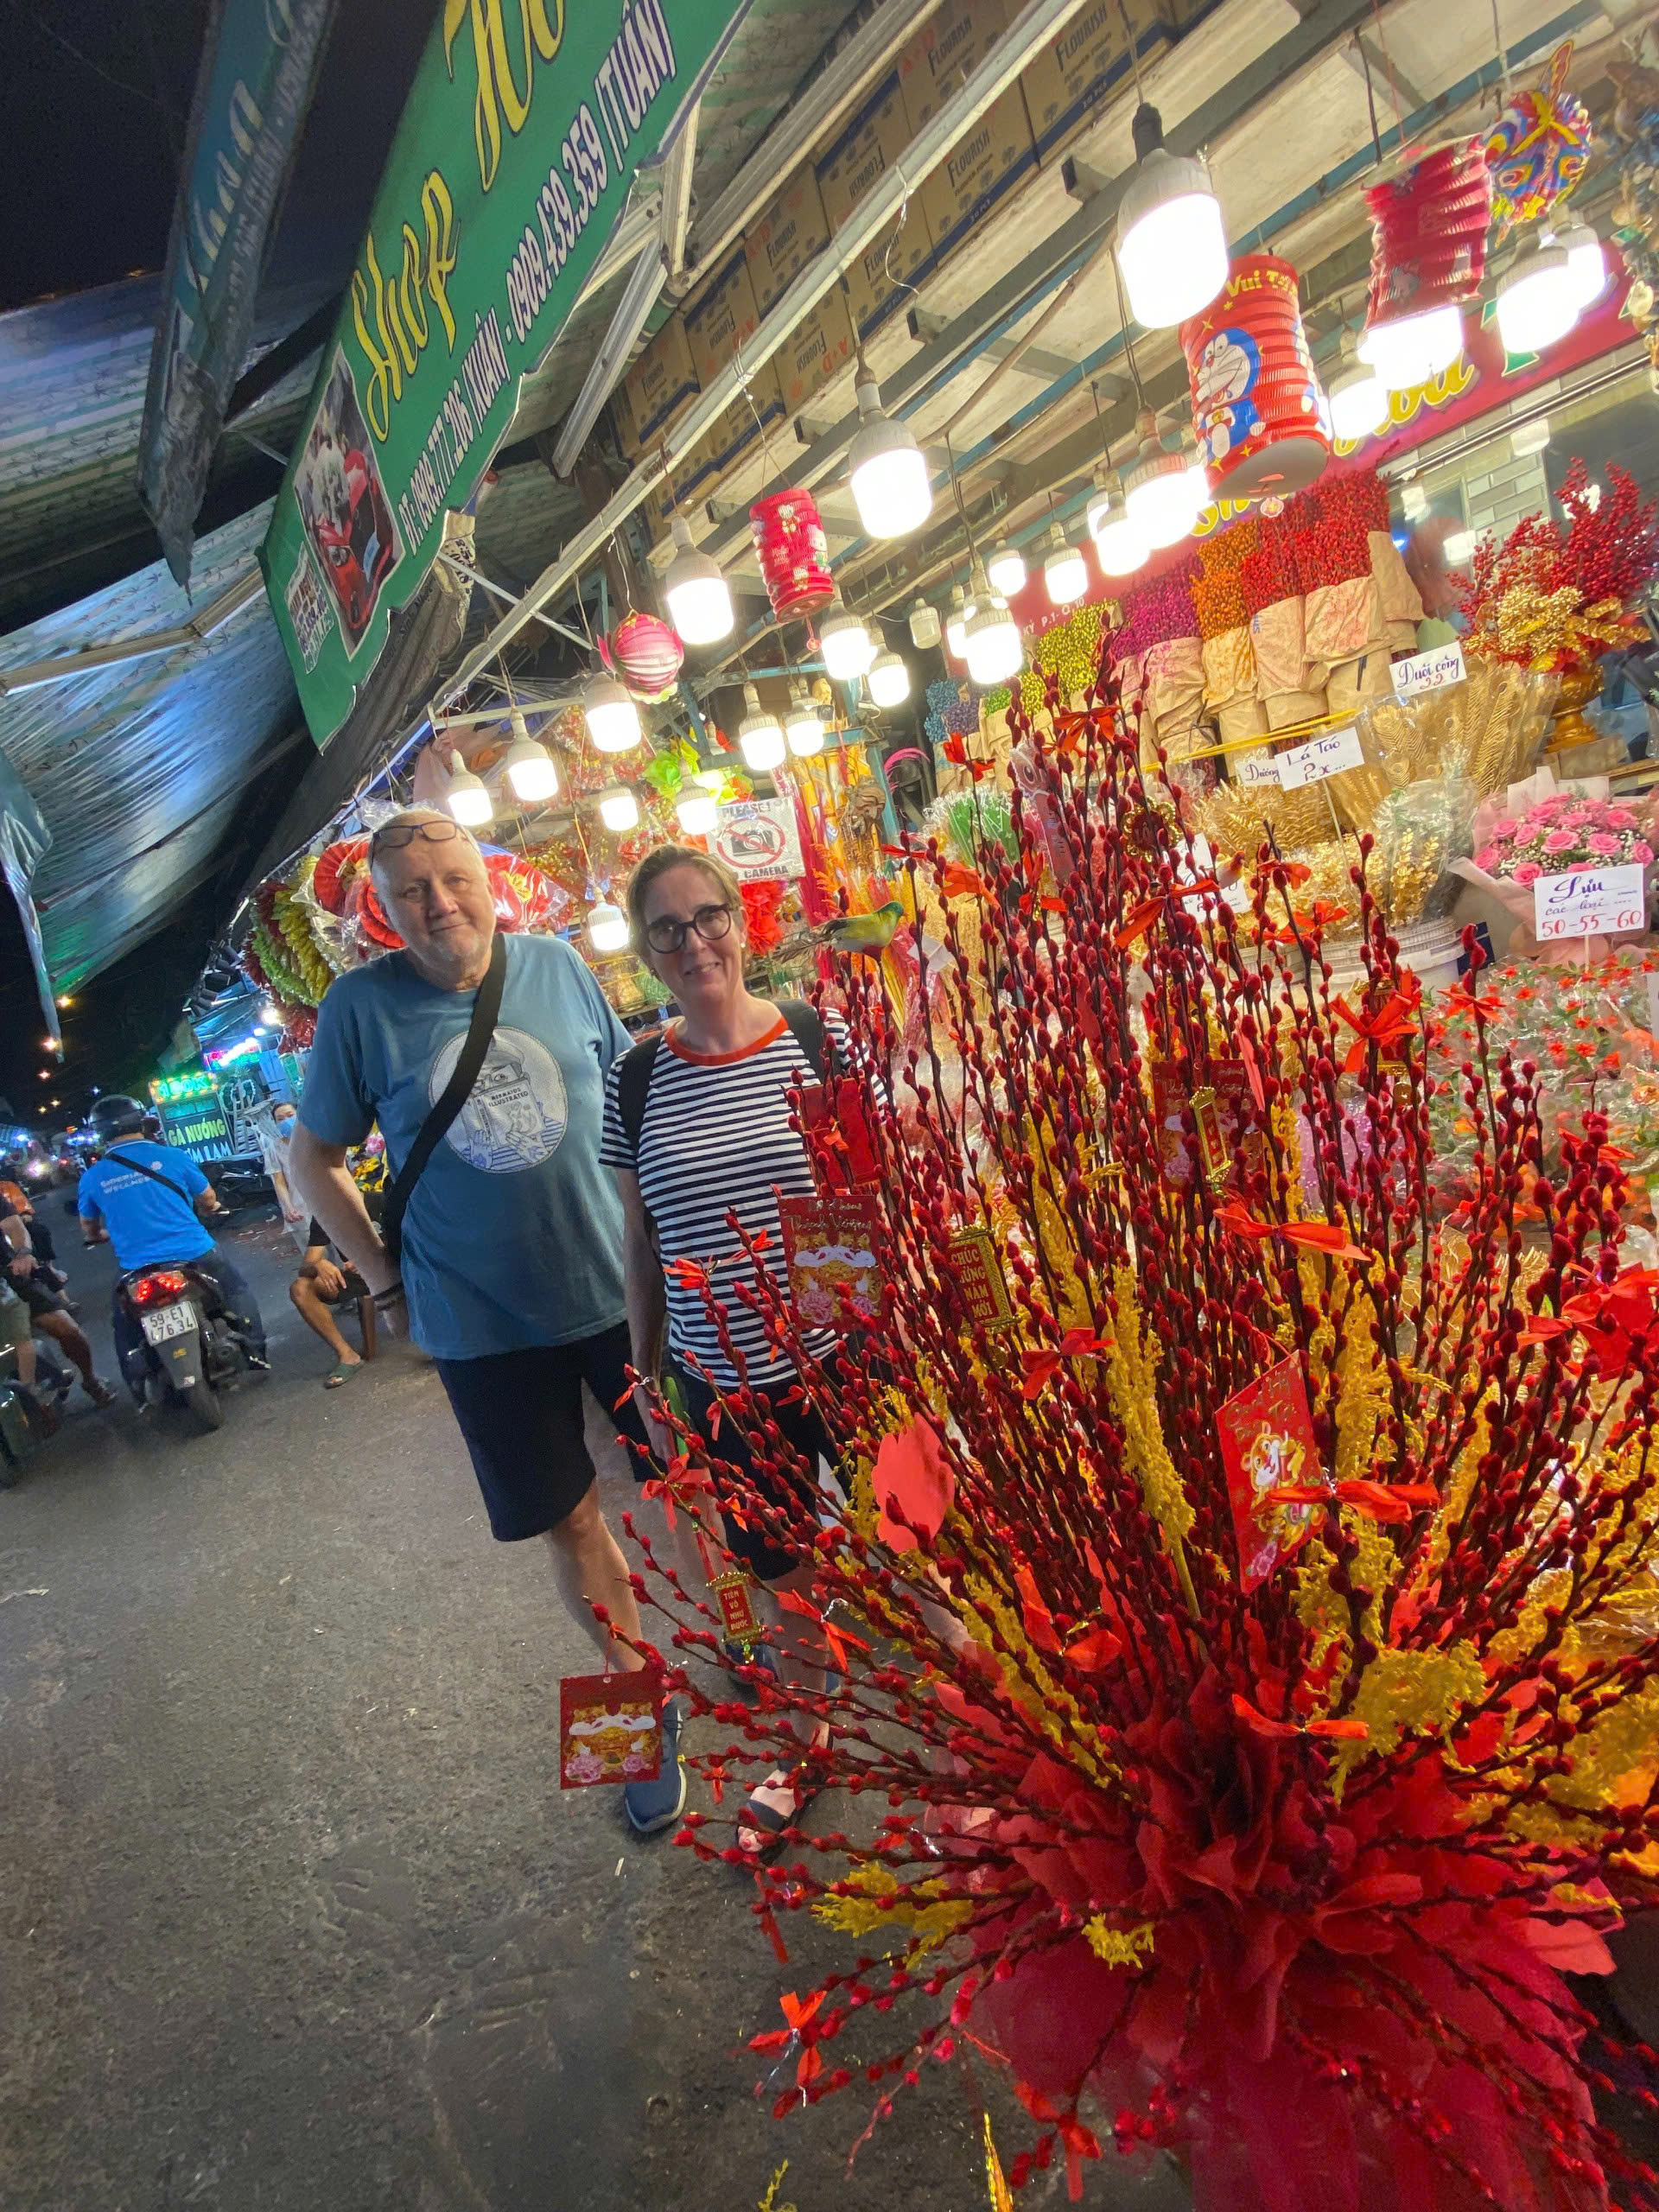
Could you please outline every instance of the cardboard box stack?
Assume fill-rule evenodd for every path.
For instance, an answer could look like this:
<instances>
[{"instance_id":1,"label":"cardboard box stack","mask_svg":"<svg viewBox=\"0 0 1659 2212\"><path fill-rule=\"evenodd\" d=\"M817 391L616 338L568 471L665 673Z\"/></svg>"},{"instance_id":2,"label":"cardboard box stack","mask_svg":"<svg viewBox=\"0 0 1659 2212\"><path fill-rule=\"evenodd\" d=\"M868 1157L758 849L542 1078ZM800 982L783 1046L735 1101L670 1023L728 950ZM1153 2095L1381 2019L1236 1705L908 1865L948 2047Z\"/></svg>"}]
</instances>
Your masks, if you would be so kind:
<instances>
[{"instance_id":1,"label":"cardboard box stack","mask_svg":"<svg viewBox=\"0 0 1659 2212\"><path fill-rule=\"evenodd\" d=\"M845 224L858 205L901 158L912 134L897 68L877 87L816 162L816 175L830 234ZM919 194L911 202L901 230L889 226L847 274L852 321L860 338L866 337L909 296L899 289L930 259L933 244Z\"/></svg>"},{"instance_id":2,"label":"cardboard box stack","mask_svg":"<svg viewBox=\"0 0 1659 2212\"><path fill-rule=\"evenodd\" d=\"M656 334L613 397L613 409L621 447L627 458L635 459L657 444L689 409L699 392L700 384L683 322L677 315Z\"/></svg>"}]
</instances>

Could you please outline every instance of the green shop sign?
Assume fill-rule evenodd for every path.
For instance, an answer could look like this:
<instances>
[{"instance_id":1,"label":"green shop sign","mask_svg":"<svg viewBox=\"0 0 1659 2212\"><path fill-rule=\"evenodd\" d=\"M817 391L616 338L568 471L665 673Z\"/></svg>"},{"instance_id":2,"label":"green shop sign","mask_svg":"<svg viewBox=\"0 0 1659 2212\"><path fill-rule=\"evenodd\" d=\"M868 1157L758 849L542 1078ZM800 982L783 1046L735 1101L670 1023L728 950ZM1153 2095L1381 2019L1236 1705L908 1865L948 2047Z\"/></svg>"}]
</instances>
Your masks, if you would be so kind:
<instances>
[{"instance_id":1,"label":"green shop sign","mask_svg":"<svg viewBox=\"0 0 1659 2212\"><path fill-rule=\"evenodd\" d=\"M635 170L666 148L748 0L635 0L572 19L562 0L444 0L398 132L261 555L270 599L315 740L322 747L342 722L385 643L390 613L411 597L437 556L447 511L467 508L512 421L522 378L535 370L575 307L588 274L623 210Z\"/></svg>"}]
</instances>

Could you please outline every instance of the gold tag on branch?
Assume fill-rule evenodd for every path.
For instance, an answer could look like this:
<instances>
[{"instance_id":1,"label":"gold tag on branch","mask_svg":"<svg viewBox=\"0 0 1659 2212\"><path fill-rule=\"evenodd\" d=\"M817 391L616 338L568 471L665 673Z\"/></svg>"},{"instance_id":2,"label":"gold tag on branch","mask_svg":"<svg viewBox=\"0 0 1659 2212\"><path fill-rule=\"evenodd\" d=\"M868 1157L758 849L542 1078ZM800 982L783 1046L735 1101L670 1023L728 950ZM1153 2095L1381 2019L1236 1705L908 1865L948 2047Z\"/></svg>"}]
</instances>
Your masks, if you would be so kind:
<instances>
[{"instance_id":1,"label":"gold tag on branch","mask_svg":"<svg viewBox=\"0 0 1659 2212\"><path fill-rule=\"evenodd\" d=\"M956 1281L975 1324L987 1331L1013 1326L1014 1320L996 1243L990 1232L981 1225L961 1230L951 1240L950 1249Z\"/></svg>"}]
</instances>

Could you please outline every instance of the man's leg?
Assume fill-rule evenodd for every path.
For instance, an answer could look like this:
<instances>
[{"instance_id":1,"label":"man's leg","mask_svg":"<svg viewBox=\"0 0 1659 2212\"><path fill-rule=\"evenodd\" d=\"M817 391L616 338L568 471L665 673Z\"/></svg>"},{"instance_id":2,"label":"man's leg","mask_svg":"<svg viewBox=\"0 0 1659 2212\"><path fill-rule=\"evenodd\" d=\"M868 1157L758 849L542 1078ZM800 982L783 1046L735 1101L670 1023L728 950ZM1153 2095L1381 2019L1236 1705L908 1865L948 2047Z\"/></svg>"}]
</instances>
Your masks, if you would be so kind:
<instances>
[{"instance_id":1,"label":"man's leg","mask_svg":"<svg viewBox=\"0 0 1659 2212\"><path fill-rule=\"evenodd\" d=\"M136 1318L128 1312L118 1285L111 1292L111 1322L118 1369L142 1407L144 1401L145 1367L142 1358L129 1361L130 1354L143 1355L146 1346L142 1329Z\"/></svg>"},{"instance_id":2,"label":"man's leg","mask_svg":"<svg viewBox=\"0 0 1659 2212\"><path fill-rule=\"evenodd\" d=\"M314 1280L297 1276L289 1287L290 1300L308 1326L332 1350L339 1364L351 1366L359 1364L359 1356L346 1341L334 1321L331 1307L320 1293Z\"/></svg>"},{"instance_id":3,"label":"man's leg","mask_svg":"<svg viewBox=\"0 0 1659 2212\"><path fill-rule=\"evenodd\" d=\"M216 1280L224 1294L229 1313L249 1338L256 1357L262 1360L266 1357L266 1329L252 1290L232 1262L217 1249L190 1263Z\"/></svg>"},{"instance_id":4,"label":"man's leg","mask_svg":"<svg viewBox=\"0 0 1659 2212\"><path fill-rule=\"evenodd\" d=\"M626 1564L600 1508L596 1480L591 1483L579 1503L545 1535L556 1580L567 1611L609 1664L628 1672L644 1666L642 1656L627 1644L616 1641L594 1615L593 1604L602 1606L619 1635L638 1643L642 1633L639 1615Z\"/></svg>"},{"instance_id":5,"label":"man's leg","mask_svg":"<svg viewBox=\"0 0 1659 2212\"><path fill-rule=\"evenodd\" d=\"M97 1404L108 1404L111 1394L108 1387L97 1376L93 1366L93 1357L90 1343L78 1324L67 1313L54 1311L35 1315L35 1328L59 1344L79 1370L84 1388Z\"/></svg>"}]
</instances>

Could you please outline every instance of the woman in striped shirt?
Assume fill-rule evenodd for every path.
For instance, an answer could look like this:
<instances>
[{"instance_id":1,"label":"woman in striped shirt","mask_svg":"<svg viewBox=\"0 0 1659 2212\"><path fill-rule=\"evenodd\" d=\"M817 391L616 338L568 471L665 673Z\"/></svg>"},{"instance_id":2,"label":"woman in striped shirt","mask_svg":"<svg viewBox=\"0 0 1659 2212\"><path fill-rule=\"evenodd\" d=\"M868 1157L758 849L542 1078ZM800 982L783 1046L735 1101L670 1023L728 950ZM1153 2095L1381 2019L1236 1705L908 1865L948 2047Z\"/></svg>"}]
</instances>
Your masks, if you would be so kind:
<instances>
[{"instance_id":1,"label":"woman in striped shirt","mask_svg":"<svg viewBox=\"0 0 1659 2212\"><path fill-rule=\"evenodd\" d=\"M779 1192L810 1194L815 1185L804 1142L791 1125L788 1091L817 1081L810 1041L817 1022L808 1008L785 1010L747 989L740 886L721 862L700 851L672 846L654 850L637 868L627 891L634 948L673 994L683 1012L655 1046L638 1046L609 1071L601 1161L616 1170L625 1211L625 1281L634 1368L652 1374L665 1317L668 1353L691 1423L721 1459L757 1481L744 1439L729 1420L711 1429L711 1410L741 1380L709 1316L696 1276L707 1273L727 1311L728 1332L752 1386L770 1398L772 1417L810 1467L836 1453L818 1415L807 1405L779 1402L796 1381L796 1369L770 1342L765 1324L736 1294L758 1272L740 1245L731 1217L780 1265ZM750 1795L739 1821L739 1843L747 1850L765 1849L814 1794L806 1770L778 1769ZM763 1528L722 1512L728 1549L773 1592L808 1585L811 1567ZM821 1690L825 1648L817 1621L792 1612L777 1656L784 1678ZM659 1459L666 1463L673 1445L645 1384L635 1394ZM821 1047L844 1065L849 1058L845 1026L833 1014L825 1019ZM805 1341L816 1356L833 1348L833 1332L817 1332Z\"/></svg>"}]
</instances>

